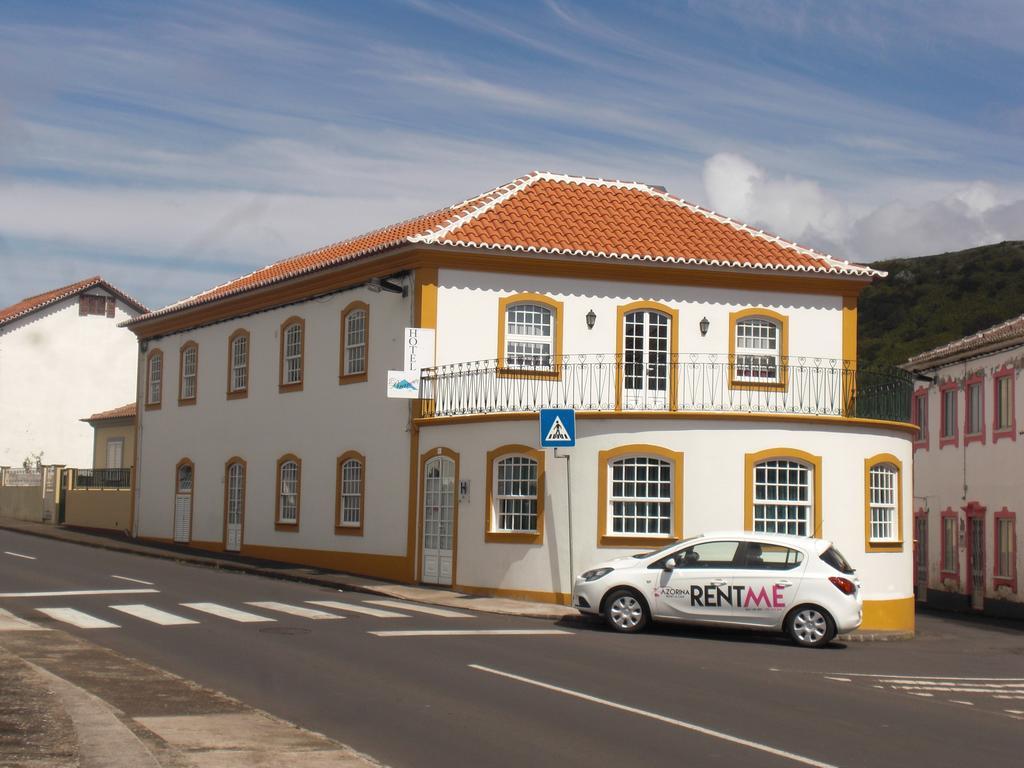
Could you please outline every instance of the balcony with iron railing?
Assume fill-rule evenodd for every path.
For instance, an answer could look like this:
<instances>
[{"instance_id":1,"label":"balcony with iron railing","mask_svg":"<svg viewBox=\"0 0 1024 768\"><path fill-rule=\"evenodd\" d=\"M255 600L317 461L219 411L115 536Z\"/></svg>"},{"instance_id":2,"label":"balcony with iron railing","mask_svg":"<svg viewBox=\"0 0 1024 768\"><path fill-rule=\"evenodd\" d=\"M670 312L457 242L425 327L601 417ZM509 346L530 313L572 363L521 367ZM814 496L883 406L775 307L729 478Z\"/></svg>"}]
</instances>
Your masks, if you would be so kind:
<instances>
[{"instance_id":1,"label":"balcony with iron railing","mask_svg":"<svg viewBox=\"0 0 1024 768\"><path fill-rule=\"evenodd\" d=\"M444 365L421 371L420 417L425 419L492 414L535 412L543 408L569 408L590 412L634 412L761 414L849 417L910 423L911 375L901 370L861 370L850 360L804 357L754 357L747 355L628 353L620 354L585 354L525 359L516 367L500 367L497 359Z\"/></svg>"},{"instance_id":2,"label":"balcony with iron railing","mask_svg":"<svg viewBox=\"0 0 1024 768\"><path fill-rule=\"evenodd\" d=\"M132 471L130 467L121 469L69 469L65 471L71 474L71 481L68 487L72 490L89 489L118 490L127 490L131 488L131 479Z\"/></svg>"}]
</instances>

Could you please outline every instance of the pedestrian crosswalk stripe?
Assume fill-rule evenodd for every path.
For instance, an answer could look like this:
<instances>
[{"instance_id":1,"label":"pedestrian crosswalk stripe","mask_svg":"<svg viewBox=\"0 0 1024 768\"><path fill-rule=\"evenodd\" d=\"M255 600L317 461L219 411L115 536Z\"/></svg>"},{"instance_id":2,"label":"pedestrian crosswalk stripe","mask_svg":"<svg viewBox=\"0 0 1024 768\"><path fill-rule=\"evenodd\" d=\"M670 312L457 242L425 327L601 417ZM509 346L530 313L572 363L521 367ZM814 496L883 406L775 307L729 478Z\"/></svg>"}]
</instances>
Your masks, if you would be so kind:
<instances>
[{"instance_id":1,"label":"pedestrian crosswalk stripe","mask_svg":"<svg viewBox=\"0 0 1024 768\"><path fill-rule=\"evenodd\" d=\"M128 605L111 605L110 608L146 621L163 626L190 625L199 623L199 622L148 606L140 604L132 604Z\"/></svg>"},{"instance_id":2,"label":"pedestrian crosswalk stripe","mask_svg":"<svg viewBox=\"0 0 1024 768\"><path fill-rule=\"evenodd\" d=\"M410 618L408 615L391 611L383 610L362 605L332 601L304 601L310 604L349 612L360 613L379 618Z\"/></svg>"},{"instance_id":3,"label":"pedestrian crosswalk stripe","mask_svg":"<svg viewBox=\"0 0 1024 768\"><path fill-rule=\"evenodd\" d=\"M47 630L48 628L43 627L18 617L0 607L0 632L5 631L18 631Z\"/></svg>"},{"instance_id":4,"label":"pedestrian crosswalk stripe","mask_svg":"<svg viewBox=\"0 0 1024 768\"><path fill-rule=\"evenodd\" d=\"M366 603L382 606L389 608L395 608L432 615L450 618L472 618L471 614L436 607L410 603L397 600L380 599L378 600L367 600Z\"/></svg>"},{"instance_id":5,"label":"pedestrian crosswalk stripe","mask_svg":"<svg viewBox=\"0 0 1024 768\"><path fill-rule=\"evenodd\" d=\"M371 631L370 634L380 637L431 637L454 636L538 636L571 635L574 633L568 631L555 629L536 629L530 630L508 629L492 629L490 630L441 630Z\"/></svg>"},{"instance_id":6,"label":"pedestrian crosswalk stripe","mask_svg":"<svg viewBox=\"0 0 1024 768\"><path fill-rule=\"evenodd\" d=\"M275 619L227 607L219 604L207 602L201 602L197 603L181 603L181 605L188 608L242 623L275 622Z\"/></svg>"},{"instance_id":7,"label":"pedestrian crosswalk stripe","mask_svg":"<svg viewBox=\"0 0 1024 768\"><path fill-rule=\"evenodd\" d=\"M119 625L108 622L72 608L37 608L36 610L48 616L53 619L84 629L119 628Z\"/></svg>"},{"instance_id":8,"label":"pedestrian crosswalk stripe","mask_svg":"<svg viewBox=\"0 0 1024 768\"><path fill-rule=\"evenodd\" d=\"M246 604L255 607L301 617L317 620L333 620L346 618L342 616L315 609L271 601L263 602L247 602Z\"/></svg>"}]
</instances>

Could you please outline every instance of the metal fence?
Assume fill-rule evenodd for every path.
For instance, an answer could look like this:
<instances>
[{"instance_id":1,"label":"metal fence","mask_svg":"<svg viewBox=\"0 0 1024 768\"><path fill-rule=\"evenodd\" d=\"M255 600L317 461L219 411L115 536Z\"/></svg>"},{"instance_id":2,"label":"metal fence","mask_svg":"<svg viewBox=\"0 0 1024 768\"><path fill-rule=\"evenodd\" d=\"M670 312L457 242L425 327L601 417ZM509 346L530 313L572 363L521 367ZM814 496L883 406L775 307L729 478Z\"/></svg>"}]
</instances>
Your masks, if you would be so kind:
<instances>
[{"instance_id":1,"label":"metal fence","mask_svg":"<svg viewBox=\"0 0 1024 768\"><path fill-rule=\"evenodd\" d=\"M71 490L84 489L131 489L131 468L125 469L71 469L72 475Z\"/></svg>"},{"instance_id":2,"label":"metal fence","mask_svg":"<svg viewBox=\"0 0 1024 768\"><path fill-rule=\"evenodd\" d=\"M909 422L912 379L906 372L860 370L850 361L820 358L780 358L752 365L749 357L726 355L605 355L570 355L551 359L547 369L500 369L496 359L447 365L421 371L421 417L439 417L512 412L533 412L545 408L571 408L591 412L636 411L797 414L827 416L847 416Z\"/></svg>"}]
</instances>

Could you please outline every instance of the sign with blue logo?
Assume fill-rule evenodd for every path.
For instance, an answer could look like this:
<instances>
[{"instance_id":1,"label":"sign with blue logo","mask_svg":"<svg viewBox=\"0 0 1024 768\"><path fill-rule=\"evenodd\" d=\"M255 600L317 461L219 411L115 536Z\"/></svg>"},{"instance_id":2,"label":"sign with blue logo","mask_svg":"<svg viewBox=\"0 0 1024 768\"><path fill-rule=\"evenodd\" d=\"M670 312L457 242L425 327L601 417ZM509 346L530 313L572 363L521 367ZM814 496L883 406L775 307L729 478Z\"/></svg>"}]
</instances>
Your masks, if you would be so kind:
<instances>
[{"instance_id":1,"label":"sign with blue logo","mask_svg":"<svg viewBox=\"0 0 1024 768\"><path fill-rule=\"evenodd\" d=\"M542 409L539 415L541 447L570 447L575 446L576 431L575 426L575 411L571 409Z\"/></svg>"}]
</instances>

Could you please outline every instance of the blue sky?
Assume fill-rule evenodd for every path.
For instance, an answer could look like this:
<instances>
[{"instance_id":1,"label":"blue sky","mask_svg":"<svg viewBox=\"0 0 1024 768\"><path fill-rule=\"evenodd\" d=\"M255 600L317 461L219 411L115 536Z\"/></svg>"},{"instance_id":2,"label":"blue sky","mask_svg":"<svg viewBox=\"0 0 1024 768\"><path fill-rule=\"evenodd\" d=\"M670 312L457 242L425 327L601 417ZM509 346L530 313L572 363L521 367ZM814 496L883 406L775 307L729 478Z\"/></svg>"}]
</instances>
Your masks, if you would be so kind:
<instances>
[{"instance_id":1,"label":"blue sky","mask_svg":"<svg viewBox=\"0 0 1024 768\"><path fill-rule=\"evenodd\" d=\"M1024 6L1017 0L923 3L800 1L626 2L381 0L377 2L49 2L4 0L0 19L0 305L96 273L156 308L287 256L478 194L534 169L662 184L675 194L841 257L862 261L925 254L1024 236Z\"/></svg>"}]
</instances>

